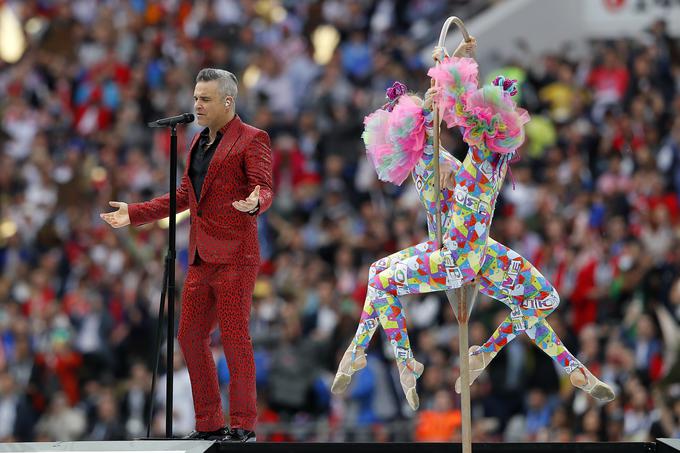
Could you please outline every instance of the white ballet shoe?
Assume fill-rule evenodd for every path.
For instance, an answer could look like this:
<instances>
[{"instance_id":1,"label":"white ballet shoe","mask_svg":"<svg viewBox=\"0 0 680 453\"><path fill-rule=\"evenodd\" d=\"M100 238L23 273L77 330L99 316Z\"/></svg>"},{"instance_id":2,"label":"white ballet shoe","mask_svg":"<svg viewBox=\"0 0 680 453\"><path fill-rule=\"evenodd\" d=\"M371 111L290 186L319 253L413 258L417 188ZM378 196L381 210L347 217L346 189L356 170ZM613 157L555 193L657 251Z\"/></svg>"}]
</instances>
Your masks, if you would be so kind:
<instances>
[{"instance_id":1,"label":"white ballet shoe","mask_svg":"<svg viewBox=\"0 0 680 453\"><path fill-rule=\"evenodd\" d=\"M480 346L471 346L469 349L470 371L470 385L479 377L486 367L491 361L493 357L490 357L491 354L487 352L482 352L478 354L472 354L480 348ZM462 385L462 379L459 375L455 383L455 392L459 394L461 393Z\"/></svg>"},{"instance_id":2,"label":"white ballet shoe","mask_svg":"<svg viewBox=\"0 0 680 453\"><path fill-rule=\"evenodd\" d=\"M354 347L351 345L345 352L341 360L338 369L331 387L331 392L335 394L341 394L345 392L351 381L351 376L357 371L363 368L367 365L366 355L363 348L359 347Z\"/></svg>"},{"instance_id":3,"label":"white ballet shoe","mask_svg":"<svg viewBox=\"0 0 680 453\"><path fill-rule=\"evenodd\" d=\"M407 359L409 360L399 361L397 363L400 375L400 382L408 403L409 405L414 411L418 409L419 405L419 397L416 390L416 381L421 376L424 369L424 365L414 359Z\"/></svg>"},{"instance_id":4,"label":"white ballet shoe","mask_svg":"<svg viewBox=\"0 0 680 453\"><path fill-rule=\"evenodd\" d=\"M592 396L599 401L604 402L609 402L615 399L615 394L612 388L607 384L601 381L588 370L584 367L579 367L569 375L571 384L584 391Z\"/></svg>"}]
</instances>

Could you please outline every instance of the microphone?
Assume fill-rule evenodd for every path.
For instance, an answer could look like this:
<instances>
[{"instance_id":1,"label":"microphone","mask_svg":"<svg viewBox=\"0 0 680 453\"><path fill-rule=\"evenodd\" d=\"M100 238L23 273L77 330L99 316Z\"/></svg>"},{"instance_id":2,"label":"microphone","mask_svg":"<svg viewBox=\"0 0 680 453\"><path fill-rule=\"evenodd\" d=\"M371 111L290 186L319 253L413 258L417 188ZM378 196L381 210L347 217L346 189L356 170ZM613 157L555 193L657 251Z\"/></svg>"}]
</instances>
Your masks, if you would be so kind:
<instances>
[{"instance_id":1,"label":"microphone","mask_svg":"<svg viewBox=\"0 0 680 453\"><path fill-rule=\"evenodd\" d=\"M160 119L153 122L148 123L148 126L153 128L158 127L174 126L177 124L186 123L190 123L194 121L195 116L190 113L183 113L183 114L175 116Z\"/></svg>"}]
</instances>

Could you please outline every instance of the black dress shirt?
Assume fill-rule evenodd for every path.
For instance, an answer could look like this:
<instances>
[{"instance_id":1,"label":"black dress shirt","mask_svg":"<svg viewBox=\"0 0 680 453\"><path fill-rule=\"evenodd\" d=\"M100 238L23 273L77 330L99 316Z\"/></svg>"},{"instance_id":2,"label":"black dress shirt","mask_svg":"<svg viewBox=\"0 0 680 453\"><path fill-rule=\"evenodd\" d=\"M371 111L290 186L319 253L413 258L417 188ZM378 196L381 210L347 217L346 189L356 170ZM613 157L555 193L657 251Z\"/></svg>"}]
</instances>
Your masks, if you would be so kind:
<instances>
[{"instance_id":1,"label":"black dress shirt","mask_svg":"<svg viewBox=\"0 0 680 453\"><path fill-rule=\"evenodd\" d=\"M200 202L201 189L208 171L209 165L214 155L216 149L223 135L221 132L217 132L215 140L209 145L209 128L205 128L201 133L197 144L197 148L192 155L188 174L195 192L196 200ZM259 211L259 201L258 205L247 214L254 215Z\"/></svg>"},{"instance_id":2,"label":"black dress shirt","mask_svg":"<svg viewBox=\"0 0 680 453\"><path fill-rule=\"evenodd\" d=\"M194 189L197 201L200 200L200 196L203 183L207 174L210 163L222 137L222 133L218 132L214 141L210 145L209 129L205 128L201 133L196 149L192 155L188 174Z\"/></svg>"}]
</instances>

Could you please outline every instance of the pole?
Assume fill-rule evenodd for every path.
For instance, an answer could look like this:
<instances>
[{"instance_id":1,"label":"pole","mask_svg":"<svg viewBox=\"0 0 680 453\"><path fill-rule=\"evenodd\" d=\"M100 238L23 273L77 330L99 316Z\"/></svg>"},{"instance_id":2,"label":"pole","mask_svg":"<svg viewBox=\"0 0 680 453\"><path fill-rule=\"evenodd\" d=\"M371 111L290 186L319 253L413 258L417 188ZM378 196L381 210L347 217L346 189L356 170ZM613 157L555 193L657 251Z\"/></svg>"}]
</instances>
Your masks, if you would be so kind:
<instances>
[{"instance_id":1,"label":"pole","mask_svg":"<svg viewBox=\"0 0 680 453\"><path fill-rule=\"evenodd\" d=\"M469 316L475 301L478 290L478 282L474 281L455 290L446 290L446 296L456 315L459 326L459 353L461 380L461 410L462 432L462 453L471 453L471 412L468 343L469 345ZM435 167L435 191L437 198L437 208L435 217L436 227L436 238L438 248L442 247L443 228L440 209L441 185L439 170L440 142L440 116L438 107L433 101L434 117L434 135L433 139ZM451 23L455 23L460 29L466 41L471 39L461 19L455 16L451 16L447 19L442 28L437 46L442 47ZM435 86L434 79L431 86Z\"/></svg>"},{"instance_id":2,"label":"pole","mask_svg":"<svg viewBox=\"0 0 680 453\"><path fill-rule=\"evenodd\" d=\"M176 124L171 124L170 156L169 213L168 247L164 263L164 270L154 351L154 363L152 375L151 396L151 401L148 413L147 428L147 438L149 438L152 424L155 395L156 378L160 359L160 347L162 335L162 323L164 316L164 307L166 296L168 300L168 314L166 330L166 351L166 438L172 438L173 388L174 325L175 291L176 230L176 185L177 163L177 145Z\"/></svg>"},{"instance_id":3,"label":"pole","mask_svg":"<svg viewBox=\"0 0 680 453\"><path fill-rule=\"evenodd\" d=\"M175 282L176 238L176 185L177 163L177 145L176 124L171 125L170 160L170 181L169 194L170 198L169 215L169 240L168 251L166 259L168 268L168 311L167 334L167 355L166 359L167 367L166 404L166 438L172 438L173 387L174 357L174 336Z\"/></svg>"}]
</instances>

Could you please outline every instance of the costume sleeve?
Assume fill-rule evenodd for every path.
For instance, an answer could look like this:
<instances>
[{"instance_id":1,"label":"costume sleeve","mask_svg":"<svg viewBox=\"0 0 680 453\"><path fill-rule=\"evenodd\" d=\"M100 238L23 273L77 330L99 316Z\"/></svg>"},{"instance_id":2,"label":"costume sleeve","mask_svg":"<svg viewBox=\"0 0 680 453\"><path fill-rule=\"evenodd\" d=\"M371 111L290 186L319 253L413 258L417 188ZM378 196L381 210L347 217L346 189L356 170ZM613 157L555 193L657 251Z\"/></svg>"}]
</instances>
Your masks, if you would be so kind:
<instances>
[{"instance_id":1,"label":"costume sleeve","mask_svg":"<svg viewBox=\"0 0 680 453\"><path fill-rule=\"evenodd\" d=\"M258 210L255 212L259 214L267 210L271 206L273 199L273 187L272 154L269 135L265 132L260 130L254 137L246 151L245 158L246 173L250 193L254 190L258 184L260 187Z\"/></svg>"},{"instance_id":2,"label":"costume sleeve","mask_svg":"<svg viewBox=\"0 0 680 453\"><path fill-rule=\"evenodd\" d=\"M434 165L431 165L421 172L415 171L414 177L419 196L425 208L428 231L428 236L430 240L436 240L435 226L436 204L435 200L434 179ZM440 164L447 161L451 163L454 173L460 168L461 162L444 149L440 149ZM448 198L452 197L453 192L445 188L441 188L442 196L439 208L443 214L441 219L444 219L448 204ZM418 175L422 175L422 182L417 182ZM429 154L429 162L433 164L432 154ZM423 162L428 156L423 156Z\"/></svg>"},{"instance_id":3,"label":"costume sleeve","mask_svg":"<svg viewBox=\"0 0 680 453\"><path fill-rule=\"evenodd\" d=\"M425 209L427 221L428 233L429 240L436 240L435 220L435 216L437 208L435 197L434 177L435 173L433 145L433 112L424 109L426 134L427 145L421 158L413 170L412 175L419 198ZM446 161L450 162L455 173L462 164L447 151L440 147L439 160L440 164ZM452 196L452 192L445 188L441 188L442 197L438 208L445 214L446 212L448 198Z\"/></svg>"},{"instance_id":4,"label":"costume sleeve","mask_svg":"<svg viewBox=\"0 0 680 453\"><path fill-rule=\"evenodd\" d=\"M170 204L169 193L163 195L146 202L128 204L128 212L131 224L136 226L155 221L168 217ZM176 190L176 214L189 208L189 190L192 190L190 181L186 171L182 178L179 186Z\"/></svg>"}]
</instances>

